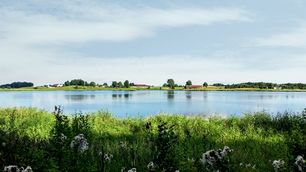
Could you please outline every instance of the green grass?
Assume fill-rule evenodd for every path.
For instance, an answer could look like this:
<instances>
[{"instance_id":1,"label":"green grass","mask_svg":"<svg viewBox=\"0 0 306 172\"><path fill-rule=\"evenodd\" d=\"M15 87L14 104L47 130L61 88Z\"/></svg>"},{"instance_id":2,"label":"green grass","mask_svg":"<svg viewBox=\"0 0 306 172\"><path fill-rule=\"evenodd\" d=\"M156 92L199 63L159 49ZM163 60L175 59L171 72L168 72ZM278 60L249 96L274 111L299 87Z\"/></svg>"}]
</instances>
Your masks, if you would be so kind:
<instances>
[{"instance_id":1,"label":"green grass","mask_svg":"<svg viewBox=\"0 0 306 172\"><path fill-rule=\"evenodd\" d=\"M24 166L30 165L34 171L119 171L124 167L128 169L136 167L138 171L149 171L146 166L150 161L159 162L165 162L166 166L183 171L205 171L205 167L199 161L203 153L212 149L222 148L226 145L235 150L229 157L228 167L230 171L274 171L271 160L281 159L285 161L286 171L293 168L294 158L300 154L306 155L306 114L293 114L283 113L274 117L264 113L246 114L242 117L235 117L221 118L217 117L205 118L198 116L188 117L181 115L160 115L144 118L115 118L111 114L102 111L82 116L72 116L56 120L54 114L33 108L1 108L0 113L0 142L7 146L0 146L0 157L0 168L13 164ZM68 146L75 135L84 133L89 143L89 149L83 154L77 153ZM100 151L112 154L114 158L109 162L104 162L99 155ZM57 136L62 133L66 135L67 139L63 145L59 145ZM240 167L240 163L255 165L255 169ZM160 152L166 154L164 158L161 158ZM169 149L161 150L170 144ZM165 124L165 128L161 129L162 124ZM159 168L154 171L161 171ZM194 162L189 160L194 158ZM122 147L123 143L127 145Z\"/></svg>"}]
</instances>

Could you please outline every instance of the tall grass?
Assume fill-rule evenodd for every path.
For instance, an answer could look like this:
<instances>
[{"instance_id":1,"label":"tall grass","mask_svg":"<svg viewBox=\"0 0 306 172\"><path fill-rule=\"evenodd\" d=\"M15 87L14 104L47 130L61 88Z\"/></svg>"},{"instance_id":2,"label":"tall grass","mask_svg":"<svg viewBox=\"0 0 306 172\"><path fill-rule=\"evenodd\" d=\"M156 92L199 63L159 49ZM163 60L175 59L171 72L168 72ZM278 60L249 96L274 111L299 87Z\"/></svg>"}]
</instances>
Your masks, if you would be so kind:
<instances>
[{"instance_id":1,"label":"tall grass","mask_svg":"<svg viewBox=\"0 0 306 172\"><path fill-rule=\"evenodd\" d=\"M221 148L228 146L234 150L229 156L226 166L228 171L274 171L271 161L280 159L285 161L284 171L294 170L294 163L296 155L306 155L306 112L295 114L285 112L274 116L264 113L246 114L242 117L217 118L189 117L181 115L161 115L145 118L116 118L106 112L98 112L85 115L77 114L70 116L65 116L59 108L53 113L51 113L33 108L1 108L0 113L0 168L13 164L20 166L30 165L34 171L124 171L135 168L139 171L207 171L212 170L201 162L202 154L209 150ZM81 134L85 136L89 148L82 152L79 145L72 145L72 141ZM154 166L148 167L151 161Z\"/></svg>"}]
</instances>

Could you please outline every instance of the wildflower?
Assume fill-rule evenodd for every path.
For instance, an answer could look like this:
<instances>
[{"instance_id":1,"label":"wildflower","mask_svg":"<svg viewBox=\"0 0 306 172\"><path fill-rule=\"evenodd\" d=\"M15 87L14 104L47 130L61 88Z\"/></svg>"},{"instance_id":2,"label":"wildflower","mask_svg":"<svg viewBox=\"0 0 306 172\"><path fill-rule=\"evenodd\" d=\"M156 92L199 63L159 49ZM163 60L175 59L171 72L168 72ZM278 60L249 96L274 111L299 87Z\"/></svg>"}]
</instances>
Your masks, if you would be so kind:
<instances>
[{"instance_id":1,"label":"wildflower","mask_svg":"<svg viewBox=\"0 0 306 172\"><path fill-rule=\"evenodd\" d=\"M32 168L29 166L28 166L23 170L21 171L23 172L33 172Z\"/></svg>"},{"instance_id":2,"label":"wildflower","mask_svg":"<svg viewBox=\"0 0 306 172\"><path fill-rule=\"evenodd\" d=\"M243 165L243 163L240 163L239 166L242 167Z\"/></svg>"},{"instance_id":3,"label":"wildflower","mask_svg":"<svg viewBox=\"0 0 306 172\"><path fill-rule=\"evenodd\" d=\"M216 163L217 159L215 158L217 158L216 151L212 150L211 150L209 151L208 151L202 154L202 158L199 160L204 164L206 164L207 163L212 166Z\"/></svg>"},{"instance_id":4,"label":"wildflower","mask_svg":"<svg viewBox=\"0 0 306 172\"><path fill-rule=\"evenodd\" d=\"M60 139L63 143L67 138L68 137L63 134L63 133L61 133Z\"/></svg>"},{"instance_id":5,"label":"wildflower","mask_svg":"<svg viewBox=\"0 0 306 172\"><path fill-rule=\"evenodd\" d=\"M174 171L177 172L179 172L179 170Z\"/></svg>"},{"instance_id":6,"label":"wildflower","mask_svg":"<svg viewBox=\"0 0 306 172\"><path fill-rule=\"evenodd\" d=\"M303 157L299 155L300 156L297 156L295 160L296 160L294 164L295 164L298 169L298 171L303 172L304 169L305 171L305 161Z\"/></svg>"},{"instance_id":7,"label":"wildflower","mask_svg":"<svg viewBox=\"0 0 306 172\"><path fill-rule=\"evenodd\" d=\"M3 141L1 145L4 147L6 146L6 143L4 142Z\"/></svg>"},{"instance_id":8,"label":"wildflower","mask_svg":"<svg viewBox=\"0 0 306 172\"><path fill-rule=\"evenodd\" d=\"M213 167L215 166L221 161L230 153L234 150L231 150L228 146L224 146L223 150L220 149L216 150L210 150L202 154L202 158L199 160L204 164L208 163L209 165Z\"/></svg>"},{"instance_id":9,"label":"wildflower","mask_svg":"<svg viewBox=\"0 0 306 172\"><path fill-rule=\"evenodd\" d=\"M249 164L245 164L247 165L244 167L249 168L252 166L249 162Z\"/></svg>"},{"instance_id":10,"label":"wildflower","mask_svg":"<svg viewBox=\"0 0 306 172\"><path fill-rule=\"evenodd\" d=\"M10 166L5 166L4 168L4 172L20 172L20 171L17 165L8 165Z\"/></svg>"},{"instance_id":11,"label":"wildflower","mask_svg":"<svg viewBox=\"0 0 306 172\"><path fill-rule=\"evenodd\" d=\"M223 150L220 152L222 153L220 153L223 158L230 153L234 151L227 146L224 146Z\"/></svg>"},{"instance_id":12,"label":"wildflower","mask_svg":"<svg viewBox=\"0 0 306 172\"><path fill-rule=\"evenodd\" d=\"M120 147L124 149L127 148L127 142L123 141L120 142Z\"/></svg>"},{"instance_id":13,"label":"wildflower","mask_svg":"<svg viewBox=\"0 0 306 172\"><path fill-rule=\"evenodd\" d=\"M274 160L272 164L276 172L277 170L278 172L278 169L282 168L284 166L285 162L282 160Z\"/></svg>"},{"instance_id":14,"label":"wildflower","mask_svg":"<svg viewBox=\"0 0 306 172\"><path fill-rule=\"evenodd\" d=\"M104 160L107 161L112 161L110 160L114 157L113 156L112 154L104 154Z\"/></svg>"},{"instance_id":15,"label":"wildflower","mask_svg":"<svg viewBox=\"0 0 306 172\"><path fill-rule=\"evenodd\" d=\"M80 135L75 136L73 141L72 141L70 145L72 149L73 148L79 149L77 150L82 153L86 151L87 149L88 151L88 144L87 140L84 136L83 134L78 134Z\"/></svg>"},{"instance_id":16,"label":"wildflower","mask_svg":"<svg viewBox=\"0 0 306 172\"><path fill-rule=\"evenodd\" d=\"M104 155L103 154L101 151L97 154L100 156Z\"/></svg>"},{"instance_id":17,"label":"wildflower","mask_svg":"<svg viewBox=\"0 0 306 172\"><path fill-rule=\"evenodd\" d=\"M195 159L193 158L188 158L188 161L194 163L195 161Z\"/></svg>"},{"instance_id":18,"label":"wildflower","mask_svg":"<svg viewBox=\"0 0 306 172\"><path fill-rule=\"evenodd\" d=\"M147 166L148 169L153 169L155 167L153 162L151 161Z\"/></svg>"},{"instance_id":19,"label":"wildflower","mask_svg":"<svg viewBox=\"0 0 306 172\"><path fill-rule=\"evenodd\" d=\"M129 172L137 172L136 169L137 168L133 168L129 170L127 171Z\"/></svg>"}]
</instances>

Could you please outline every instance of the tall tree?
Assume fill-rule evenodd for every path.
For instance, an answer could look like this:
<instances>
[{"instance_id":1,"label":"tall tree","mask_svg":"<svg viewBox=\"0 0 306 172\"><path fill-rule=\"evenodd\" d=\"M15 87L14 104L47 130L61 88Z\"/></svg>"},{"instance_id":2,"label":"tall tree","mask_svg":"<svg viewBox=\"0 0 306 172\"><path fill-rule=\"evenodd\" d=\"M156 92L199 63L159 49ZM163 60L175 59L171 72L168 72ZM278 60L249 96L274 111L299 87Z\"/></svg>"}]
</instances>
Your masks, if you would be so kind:
<instances>
[{"instance_id":1,"label":"tall tree","mask_svg":"<svg viewBox=\"0 0 306 172\"><path fill-rule=\"evenodd\" d=\"M203 87L207 87L208 85L207 81L206 83L205 81L203 84Z\"/></svg>"},{"instance_id":2,"label":"tall tree","mask_svg":"<svg viewBox=\"0 0 306 172\"><path fill-rule=\"evenodd\" d=\"M92 81L92 82L89 83L89 86L94 87L96 86L96 83Z\"/></svg>"},{"instance_id":3,"label":"tall tree","mask_svg":"<svg viewBox=\"0 0 306 172\"><path fill-rule=\"evenodd\" d=\"M121 81L119 82L118 83L118 87L121 88L123 87L123 85Z\"/></svg>"},{"instance_id":4,"label":"tall tree","mask_svg":"<svg viewBox=\"0 0 306 172\"><path fill-rule=\"evenodd\" d=\"M128 80L125 80L124 82L124 86L125 88L129 88L130 86L130 84Z\"/></svg>"},{"instance_id":5,"label":"tall tree","mask_svg":"<svg viewBox=\"0 0 306 172\"><path fill-rule=\"evenodd\" d=\"M172 88L173 90L175 87L175 83L173 79L168 79L167 82L168 87Z\"/></svg>"},{"instance_id":6,"label":"tall tree","mask_svg":"<svg viewBox=\"0 0 306 172\"><path fill-rule=\"evenodd\" d=\"M115 88L119 86L118 85L117 81L112 81L111 87Z\"/></svg>"},{"instance_id":7,"label":"tall tree","mask_svg":"<svg viewBox=\"0 0 306 172\"><path fill-rule=\"evenodd\" d=\"M69 80L68 82L67 80L64 84L64 86L69 86L70 84Z\"/></svg>"},{"instance_id":8,"label":"tall tree","mask_svg":"<svg viewBox=\"0 0 306 172\"><path fill-rule=\"evenodd\" d=\"M186 83L186 86L191 86L192 85L192 81L190 80L189 79Z\"/></svg>"}]
</instances>

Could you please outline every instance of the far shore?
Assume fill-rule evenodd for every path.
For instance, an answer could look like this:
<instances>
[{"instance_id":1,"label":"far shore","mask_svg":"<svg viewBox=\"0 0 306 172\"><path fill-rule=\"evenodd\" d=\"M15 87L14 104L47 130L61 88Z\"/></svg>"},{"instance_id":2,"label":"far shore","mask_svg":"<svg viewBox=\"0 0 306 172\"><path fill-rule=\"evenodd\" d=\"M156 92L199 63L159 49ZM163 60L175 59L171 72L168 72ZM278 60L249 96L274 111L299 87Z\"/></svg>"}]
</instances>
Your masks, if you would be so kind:
<instances>
[{"instance_id":1,"label":"far shore","mask_svg":"<svg viewBox=\"0 0 306 172\"><path fill-rule=\"evenodd\" d=\"M187 89L183 87L176 87L175 89L171 89L168 87L151 86L149 87L138 87L122 88L102 87L79 86L65 86L63 87L51 87L53 88L47 87L35 87L15 88L0 88L0 91L4 92L5 91L104 91L102 90L109 91L134 91L153 90L174 91L253 91L274 92L306 92L306 89L269 89L249 88L225 88L222 86L211 86L200 88L191 89Z\"/></svg>"}]
</instances>

